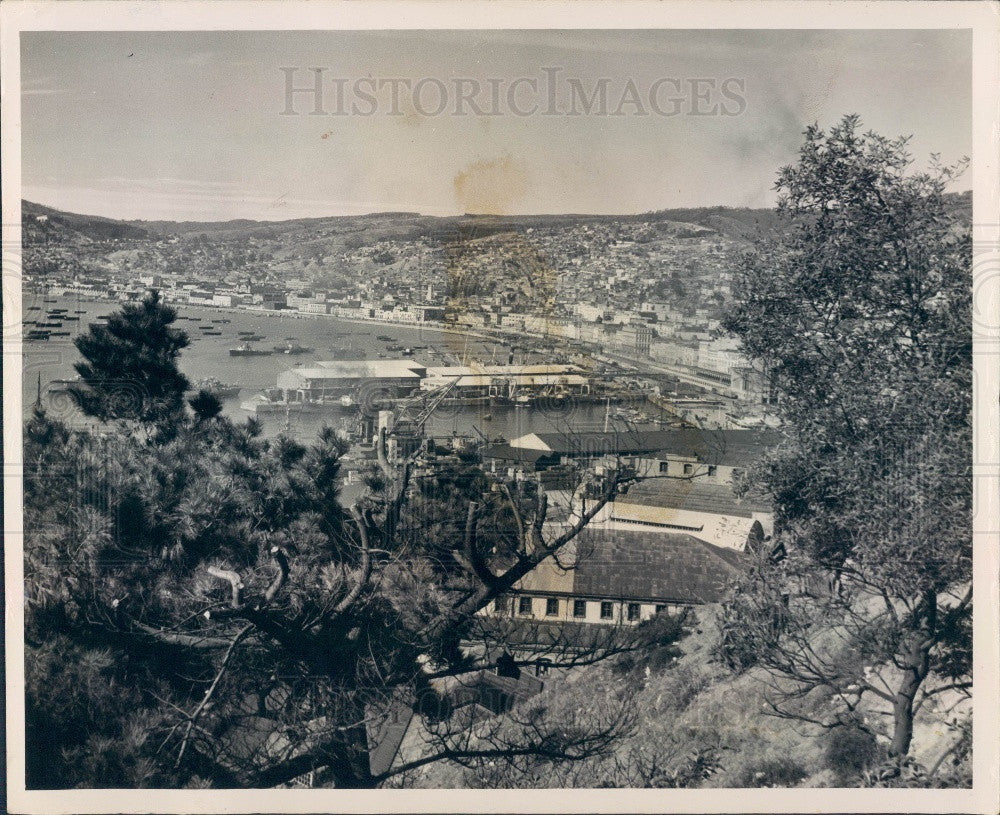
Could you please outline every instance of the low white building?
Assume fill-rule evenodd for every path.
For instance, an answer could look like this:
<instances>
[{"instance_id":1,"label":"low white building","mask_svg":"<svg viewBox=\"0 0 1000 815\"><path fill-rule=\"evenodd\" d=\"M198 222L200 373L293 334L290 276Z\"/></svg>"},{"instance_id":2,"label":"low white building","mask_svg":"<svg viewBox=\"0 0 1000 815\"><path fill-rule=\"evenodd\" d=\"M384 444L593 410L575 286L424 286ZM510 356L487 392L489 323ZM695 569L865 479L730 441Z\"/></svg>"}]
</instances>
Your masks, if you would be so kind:
<instances>
[{"instance_id":1,"label":"low white building","mask_svg":"<svg viewBox=\"0 0 1000 815\"><path fill-rule=\"evenodd\" d=\"M589 392L590 380L578 366L566 364L532 364L528 365L481 365L430 367L426 369L426 376L420 386L427 390L441 387L457 379L454 389L454 396L467 396L505 398L519 393L530 394L584 394Z\"/></svg>"},{"instance_id":2,"label":"low white building","mask_svg":"<svg viewBox=\"0 0 1000 815\"><path fill-rule=\"evenodd\" d=\"M277 374L276 386L285 392L286 397L296 401L310 401L356 395L363 389L392 396L408 395L419 386L426 373L426 368L418 363L405 360L337 360L316 362L308 367L294 368Z\"/></svg>"}]
</instances>

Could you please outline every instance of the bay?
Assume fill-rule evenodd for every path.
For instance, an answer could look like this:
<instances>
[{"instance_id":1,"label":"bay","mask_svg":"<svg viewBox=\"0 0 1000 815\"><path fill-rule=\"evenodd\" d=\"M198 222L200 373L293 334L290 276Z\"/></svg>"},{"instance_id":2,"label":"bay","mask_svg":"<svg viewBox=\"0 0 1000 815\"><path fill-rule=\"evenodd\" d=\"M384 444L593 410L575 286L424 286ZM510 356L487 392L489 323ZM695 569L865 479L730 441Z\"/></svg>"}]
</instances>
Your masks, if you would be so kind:
<instances>
[{"instance_id":1,"label":"bay","mask_svg":"<svg viewBox=\"0 0 1000 815\"><path fill-rule=\"evenodd\" d=\"M262 312L179 305L177 326L187 333L192 344L181 353L180 368L192 382L211 377L242 387L239 396L223 400L224 414L239 422L250 416L239 405L264 388L274 387L277 375L298 365L336 357L336 352L363 352L367 359L398 358L387 345L415 346L414 360L430 367L468 363L504 364L513 352L510 343L425 326L353 321L322 315L304 315L292 312ZM66 321L61 330L70 332L69 336L23 342L23 410L30 411L40 390L43 405L53 415L75 423L82 419L66 393L51 382L77 376L72 364L81 358L72 341L92 322L120 308L118 303L80 299L68 296L49 298L25 295L23 320L45 321L50 310L64 309L67 316L81 319ZM587 402L547 408L500 406L478 407L441 405L427 422L427 432L434 437L477 436L509 439L532 432L575 432L604 429L606 418L611 429L654 428L651 423L625 425L613 416L607 419L604 405ZM337 424L336 416L308 414L260 416L267 437L284 431L306 442L325 424ZM241 344L240 332L251 331L264 337L253 346L268 350L289 338L315 350L294 356L281 353L255 357L231 357L228 350ZM516 350L516 362L551 362L549 354ZM217 336L203 334L202 326L221 333Z\"/></svg>"}]
</instances>

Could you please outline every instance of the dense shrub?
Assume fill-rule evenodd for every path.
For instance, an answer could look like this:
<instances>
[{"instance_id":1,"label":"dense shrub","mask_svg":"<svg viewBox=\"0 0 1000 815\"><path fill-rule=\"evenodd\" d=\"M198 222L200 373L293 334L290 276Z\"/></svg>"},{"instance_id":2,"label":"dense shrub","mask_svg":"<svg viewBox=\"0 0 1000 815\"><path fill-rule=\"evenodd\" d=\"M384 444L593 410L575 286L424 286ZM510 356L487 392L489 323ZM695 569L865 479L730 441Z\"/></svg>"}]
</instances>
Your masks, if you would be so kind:
<instances>
[{"instance_id":1,"label":"dense shrub","mask_svg":"<svg viewBox=\"0 0 1000 815\"><path fill-rule=\"evenodd\" d=\"M881 753L873 735L856 727L848 725L833 729L829 734L826 744L824 755L827 767L835 773L840 784L845 785L849 782L856 781L862 772L876 761Z\"/></svg>"},{"instance_id":2,"label":"dense shrub","mask_svg":"<svg viewBox=\"0 0 1000 815\"><path fill-rule=\"evenodd\" d=\"M807 776L808 772L796 760L786 757L774 757L747 764L741 773L739 786L751 788L756 787L790 787L795 785Z\"/></svg>"}]
</instances>

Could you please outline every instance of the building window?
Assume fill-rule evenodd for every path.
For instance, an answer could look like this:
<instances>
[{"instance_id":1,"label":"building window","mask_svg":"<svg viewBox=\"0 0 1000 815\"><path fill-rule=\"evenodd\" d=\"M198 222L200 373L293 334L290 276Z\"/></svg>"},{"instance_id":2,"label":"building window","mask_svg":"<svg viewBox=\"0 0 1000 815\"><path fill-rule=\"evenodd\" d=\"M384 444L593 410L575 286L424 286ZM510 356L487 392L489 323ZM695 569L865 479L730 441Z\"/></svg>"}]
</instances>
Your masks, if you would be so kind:
<instances>
[{"instance_id":1,"label":"building window","mask_svg":"<svg viewBox=\"0 0 1000 815\"><path fill-rule=\"evenodd\" d=\"M659 472L662 474L668 473L669 469L669 462L661 461L659 464Z\"/></svg>"},{"instance_id":2,"label":"building window","mask_svg":"<svg viewBox=\"0 0 1000 815\"><path fill-rule=\"evenodd\" d=\"M518 601L518 612L522 615L530 615L532 611L532 602L530 597L520 597Z\"/></svg>"},{"instance_id":3,"label":"building window","mask_svg":"<svg viewBox=\"0 0 1000 815\"><path fill-rule=\"evenodd\" d=\"M586 616L586 601L580 600L573 600L573 616L576 618L582 618Z\"/></svg>"},{"instance_id":4,"label":"building window","mask_svg":"<svg viewBox=\"0 0 1000 815\"><path fill-rule=\"evenodd\" d=\"M640 605L637 603L629 603L627 607L627 619L630 621L636 621L639 619L640 611Z\"/></svg>"},{"instance_id":5,"label":"building window","mask_svg":"<svg viewBox=\"0 0 1000 815\"><path fill-rule=\"evenodd\" d=\"M718 467L714 465L708 465L708 477L712 477L716 476Z\"/></svg>"},{"instance_id":6,"label":"building window","mask_svg":"<svg viewBox=\"0 0 1000 815\"><path fill-rule=\"evenodd\" d=\"M602 601L600 608L600 615L601 619L612 619L613 615L613 604L608 601Z\"/></svg>"},{"instance_id":7,"label":"building window","mask_svg":"<svg viewBox=\"0 0 1000 815\"><path fill-rule=\"evenodd\" d=\"M683 464L683 472L685 475L689 475L693 473L693 464Z\"/></svg>"},{"instance_id":8,"label":"building window","mask_svg":"<svg viewBox=\"0 0 1000 815\"><path fill-rule=\"evenodd\" d=\"M511 614L512 608L511 598L504 596L496 599L495 602L495 614L505 616Z\"/></svg>"},{"instance_id":9,"label":"building window","mask_svg":"<svg viewBox=\"0 0 1000 815\"><path fill-rule=\"evenodd\" d=\"M559 601L555 598L548 598L546 601L546 616L557 616L559 608Z\"/></svg>"},{"instance_id":10,"label":"building window","mask_svg":"<svg viewBox=\"0 0 1000 815\"><path fill-rule=\"evenodd\" d=\"M655 607L655 613L658 615L663 613L668 610L667 606L663 604L657 604Z\"/></svg>"}]
</instances>

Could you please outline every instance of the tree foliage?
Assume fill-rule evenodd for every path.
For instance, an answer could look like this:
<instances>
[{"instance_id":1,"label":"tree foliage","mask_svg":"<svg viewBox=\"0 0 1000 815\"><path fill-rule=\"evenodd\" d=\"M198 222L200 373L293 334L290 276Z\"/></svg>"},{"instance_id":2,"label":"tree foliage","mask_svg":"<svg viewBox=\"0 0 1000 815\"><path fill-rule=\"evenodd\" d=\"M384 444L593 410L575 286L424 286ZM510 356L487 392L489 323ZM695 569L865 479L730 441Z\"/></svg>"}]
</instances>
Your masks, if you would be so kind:
<instances>
[{"instance_id":1,"label":"tree foliage","mask_svg":"<svg viewBox=\"0 0 1000 815\"><path fill-rule=\"evenodd\" d=\"M971 611L971 245L968 224L957 222L947 204L946 189L964 166L942 167L935 159L927 172L913 172L905 141L861 132L858 117L848 116L828 132L810 126L796 164L783 169L778 176L779 210L788 227L766 238L742 261L734 280L734 303L726 324L777 388L788 439L782 449L749 476L775 498L777 539L787 559L762 557L733 596L724 648L737 665L758 660L781 677L778 710L788 713L795 697L818 687L832 695L828 727L852 716L862 696L876 696L892 709L891 750L901 756L910 750L914 713L928 689L925 681L963 691L970 687L969 622Z\"/></svg>"},{"instance_id":2,"label":"tree foliage","mask_svg":"<svg viewBox=\"0 0 1000 815\"><path fill-rule=\"evenodd\" d=\"M546 524L547 498L543 491L490 490L483 474L468 461L444 469L418 450L406 460L389 461L385 433L376 444L378 476L357 503L345 509L338 494L345 443L329 428L307 445L286 437L264 439L255 420L235 425L204 395L195 396L188 411L179 400L183 382L172 365L182 340L167 328L173 317L153 297L141 307L128 306L93 336L85 371L95 411L127 422L93 431L71 430L37 410L25 430L25 581L29 786L165 786L272 787L309 775L316 785L371 787L409 769L376 767L370 756L387 724L409 710L422 719L425 741L411 767L438 761L510 761L539 753L552 762L580 760L606 749L629 724L626 703L612 694L604 717L583 729L508 712L471 730L467 711L454 707L446 684L493 670L505 649L506 628L487 625L480 612L535 566L570 541L629 476L615 471L600 480L601 498L555 533ZM158 360L168 384L147 383L155 397L130 413L111 408L102 387L113 364L139 375L148 359ZM596 660L631 646L613 631L584 652L554 642L543 650L552 662ZM521 646L516 663L531 665L533 654ZM141 339L132 332L138 321L150 329ZM155 425L157 432L133 433L137 425Z\"/></svg>"},{"instance_id":3,"label":"tree foliage","mask_svg":"<svg viewBox=\"0 0 1000 815\"><path fill-rule=\"evenodd\" d=\"M83 359L74 365L83 383L71 387L70 391L82 411L103 421L122 419L144 422L152 422L172 416L182 408L183 396L189 382L176 366L179 353L190 344L187 334L171 325L176 321L176 310L164 304L155 290L139 303L127 303L104 323L92 323L86 332L74 341Z\"/></svg>"}]
</instances>

